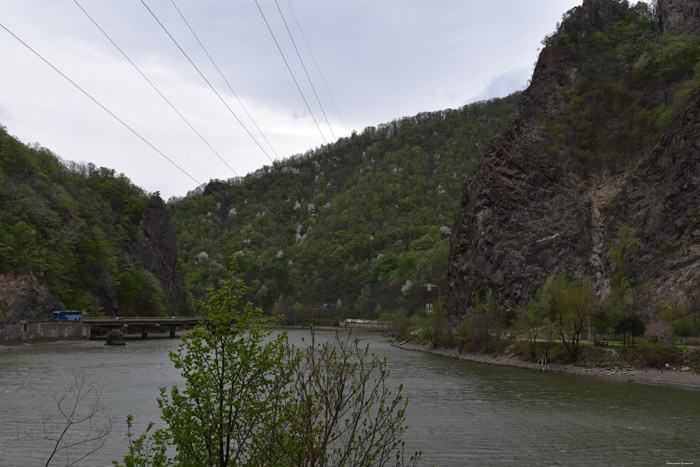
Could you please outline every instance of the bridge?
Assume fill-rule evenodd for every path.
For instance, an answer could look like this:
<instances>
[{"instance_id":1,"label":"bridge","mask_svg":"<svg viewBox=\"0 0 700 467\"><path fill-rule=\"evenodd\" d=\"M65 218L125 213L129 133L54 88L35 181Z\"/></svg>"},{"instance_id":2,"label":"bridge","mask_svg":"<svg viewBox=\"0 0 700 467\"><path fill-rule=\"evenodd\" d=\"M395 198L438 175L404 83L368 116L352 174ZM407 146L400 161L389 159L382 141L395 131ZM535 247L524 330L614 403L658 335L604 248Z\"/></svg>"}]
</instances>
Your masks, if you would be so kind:
<instances>
[{"instance_id":1,"label":"bridge","mask_svg":"<svg viewBox=\"0 0 700 467\"><path fill-rule=\"evenodd\" d=\"M193 327L204 319L200 316L196 317L147 318L139 317L119 318L83 318L81 323L85 326L96 326L115 329L133 327L141 328L141 338L147 338L149 330L161 328L169 328L169 336L172 338L176 337L176 327ZM91 330L88 334L92 335Z\"/></svg>"}]
</instances>

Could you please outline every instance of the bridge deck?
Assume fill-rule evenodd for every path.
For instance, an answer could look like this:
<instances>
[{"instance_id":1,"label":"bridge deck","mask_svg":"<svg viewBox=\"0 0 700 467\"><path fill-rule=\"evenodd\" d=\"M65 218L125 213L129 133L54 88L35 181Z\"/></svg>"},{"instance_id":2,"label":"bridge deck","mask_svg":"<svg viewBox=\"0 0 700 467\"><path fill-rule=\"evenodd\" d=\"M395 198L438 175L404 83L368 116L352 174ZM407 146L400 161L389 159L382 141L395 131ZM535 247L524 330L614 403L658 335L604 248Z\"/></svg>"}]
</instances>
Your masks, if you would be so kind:
<instances>
[{"instance_id":1,"label":"bridge deck","mask_svg":"<svg viewBox=\"0 0 700 467\"><path fill-rule=\"evenodd\" d=\"M154 326L159 325L168 326L195 325L202 321L202 317L188 317L166 318L145 318L135 317L133 318L86 318L82 319L82 323L87 325L102 326L108 327L113 326L137 325L142 326Z\"/></svg>"}]
</instances>

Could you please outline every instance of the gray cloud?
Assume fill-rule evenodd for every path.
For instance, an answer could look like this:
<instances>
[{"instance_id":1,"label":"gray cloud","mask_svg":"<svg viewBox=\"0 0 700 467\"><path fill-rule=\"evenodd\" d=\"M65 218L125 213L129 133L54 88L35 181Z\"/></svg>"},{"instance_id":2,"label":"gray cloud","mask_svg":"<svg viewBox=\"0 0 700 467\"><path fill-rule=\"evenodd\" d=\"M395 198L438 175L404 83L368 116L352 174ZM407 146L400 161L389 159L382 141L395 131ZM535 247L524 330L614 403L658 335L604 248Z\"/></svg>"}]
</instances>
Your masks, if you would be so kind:
<instances>
[{"instance_id":1,"label":"gray cloud","mask_svg":"<svg viewBox=\"0 0 700 467\"><path fill-rule=\"evenodd\" d=\"M475 96L472 101L486 100L497 97L503 97L511 93L525 88L532 74L532 69L523 67L508 71L491 79L482 91Z\"/></svg>"},{"instance_id":2,"label":"gray cloud","mask_svg":"<svg viewBox=\"0 0 700 467\"><path fill-rule=\"evenodd\" d=\"M426 111L455 107L476 100L505 95L522 88L528 80L542 38L554 30L563 13L581 0L538 0L537 4L520 0L442 0L436 3L413 0L359 0L351 2L293 0L295 11L349 131ZM3 23L200 181L234 176L159 98L72 2L0 0ZM0 123L25 141L38 141L66 158L114 168L148 190L168 195L184 195L195 184L113 120L1 29L0 46L3 50ZM281 157L303 152L323 142L253 2L226 2L222 0L177 0L178 5ZM241 175L270 162L194 70L139 2L78 1L102 26ZM168 1L148 0L150 6L250 130L257 134ZM323 119L273 2L259 0L320 125ZM287 12L295 38L336 135L345 131L291 17Z\"/></svg>"}]
</instances>

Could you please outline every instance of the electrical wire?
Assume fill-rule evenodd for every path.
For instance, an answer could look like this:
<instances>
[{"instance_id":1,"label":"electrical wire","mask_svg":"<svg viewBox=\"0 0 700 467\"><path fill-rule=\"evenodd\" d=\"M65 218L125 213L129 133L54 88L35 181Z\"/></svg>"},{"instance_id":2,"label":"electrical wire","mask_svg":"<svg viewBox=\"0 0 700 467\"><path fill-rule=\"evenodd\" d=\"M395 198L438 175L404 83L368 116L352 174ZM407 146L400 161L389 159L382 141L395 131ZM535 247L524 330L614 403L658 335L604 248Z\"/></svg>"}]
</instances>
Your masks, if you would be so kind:
<instances>
[{"instance_id":1,"label":"electrical wire","mask_svg":"<svg viewBox=\"0 0 700 467\"><path fill-rule=\"evenodd\" d=\"M329 87L314 55L304 33L290 2L290 0L286 0L288 6L290 10L307 48L309 53L320 76L327 92L331 100L343 126L346 132L349 133L348 129L345 123L337 104Z\"/></svg>"},{"instance_id":2,"label":"electrical wire","mask_svg":"<svg viewBox=\"0 0 700 467\"><path fill-rule=\"evenodd\" d=\"M224 159L212 146L194 127L187 119L143 72L114 41L84 8L79 4L77 0L73 0L78 7L123 56L149 84L172 109L209 148L236 176L240 176Z\"/></svg>"},{"instance_id":3,"label":"electrical wire","mask_svg":"<svg viewBox=\"0 0 700 467\"><path fill-rule=\"evenodd\" d=\"M167 157L164 153L157 148L144 137L121 119L66 75L25 42L0 22L0 26L35 55L70 83L101 108L135 135L155 151L192 180L200 187L201 183L171 159Z\"/></svg>"},{"instance_id":4,"label":"electrical wire","mask_svg":"<svg viewBox=\"0 0 700 467\"><path fill-rule=\"evenodd\" d=\"M270 161L274 163L272 158L255 137L240 119L230 107L201 71L168 30L165 26L145 2L144 0L140 1L168 36L180 51L187 59L206 83L241 126L249 136Z\"/></svg>"},{"instance_id":5,"label":"electrical wire","mask_svg":"<svg viewBox=\"0 0 700 467\"><path fill-rule=\"evenodd\" d=\"M294 75L290 66L282 50L260 5L258 0L254 0L258 8L278 50L279 51L286 66L307 108L324 142L328 145L328 143L304 95L297 80Z\"/></svg>"},{"instance_id":6,"label":"electrical wire","mask_svg":"<svg viewBox=\"0 0 700 467\"><path fill-rule=\"evenodd\" d=\"M195 32L174 0L171 0L171 2L190 31L220 76L226 84L229 90L236 99L247 115L263 139L274 154L276 158L280 157L261 129L253 117L243 103L211 56L208 51Z\"/></svg>"},{"instance_id":7,"label":"electrical wire","mask_svg":"<svg viewBox=\"0 0 700 467\"><path fill-rule=\"evenodd\" d=\"M289 28L283 13L279 5L278 0L275 0L275 3L279 12L284 25L288 33L290 39L293 45L295 51L307 78L317 102L320 108L328 126L331 134L335 141L336 138L328 118L321 102L311 79L305 65L292 34Z\"/></svg>"}]
</instances>

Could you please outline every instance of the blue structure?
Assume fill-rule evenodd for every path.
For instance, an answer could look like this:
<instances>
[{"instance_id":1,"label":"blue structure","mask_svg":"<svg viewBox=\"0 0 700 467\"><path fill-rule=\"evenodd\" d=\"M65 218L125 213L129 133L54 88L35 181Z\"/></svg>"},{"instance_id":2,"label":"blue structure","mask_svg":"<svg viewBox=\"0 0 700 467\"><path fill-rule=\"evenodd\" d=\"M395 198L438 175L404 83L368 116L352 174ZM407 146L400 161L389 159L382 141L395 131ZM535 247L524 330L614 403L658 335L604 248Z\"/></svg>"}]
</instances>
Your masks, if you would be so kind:
<instances>
[{"instance_id":1,"label":"blue structure","mask_svg":"<svg viewBox=\"0 0 700 467\"><path fill-rule=\"evenodd\" d=\"M82 318L82 311L74 310L64 310L60 311L52 311L52 320L80 321Z\"/></svg>"}]
</instances>

